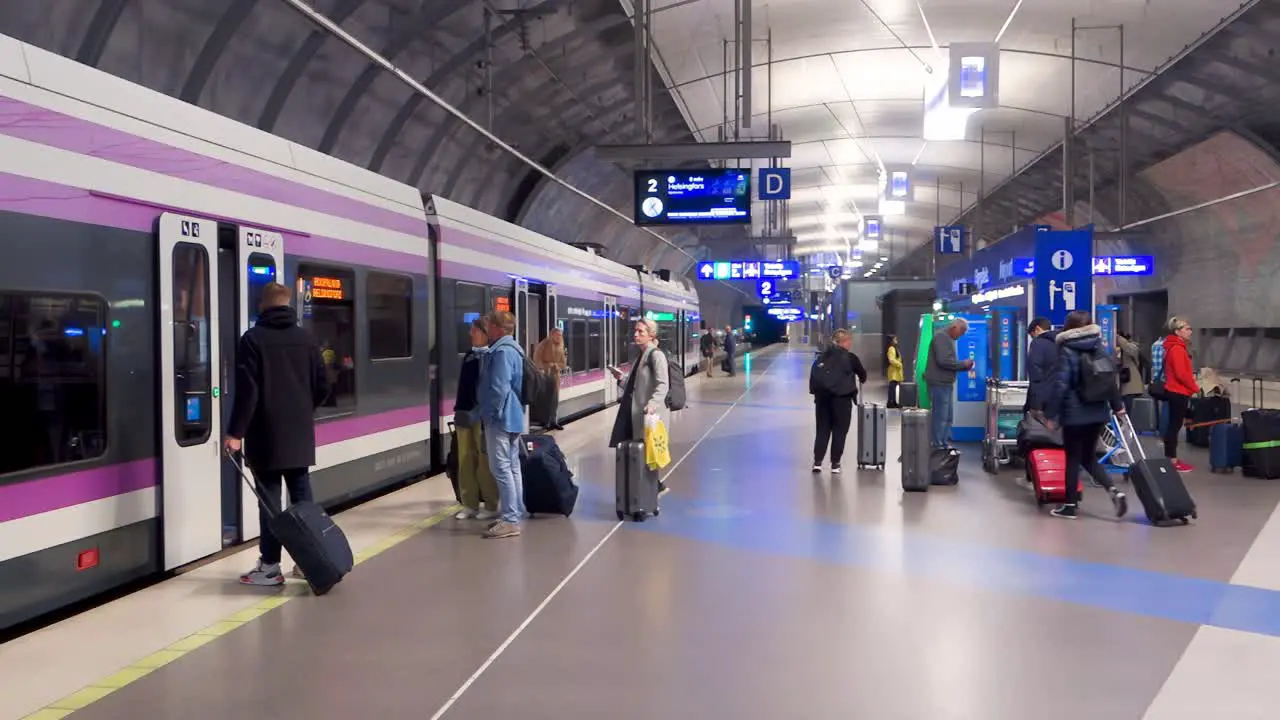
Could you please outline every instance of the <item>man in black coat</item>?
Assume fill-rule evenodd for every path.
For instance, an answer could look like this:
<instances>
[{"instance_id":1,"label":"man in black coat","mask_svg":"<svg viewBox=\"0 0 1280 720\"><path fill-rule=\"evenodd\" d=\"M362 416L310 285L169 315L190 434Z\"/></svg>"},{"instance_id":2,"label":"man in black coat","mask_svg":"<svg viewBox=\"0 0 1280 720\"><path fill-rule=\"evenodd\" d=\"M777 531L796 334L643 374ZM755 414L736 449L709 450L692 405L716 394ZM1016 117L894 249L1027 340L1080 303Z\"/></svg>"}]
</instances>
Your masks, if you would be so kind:
<instances>
[{"instance_id":1,"label":"man in black coat","mask_svg":"<svg viewBox=\"0 0 1280 720\"><path fill-rule=\"evenodd\" d=\"M238 341L236 381L225 446L229 452L238 452L245 438L249 439L243 455L265 500L277 508L281 507L281 485L286 485L292 502L312 499L309 471L316 458L314 411L327 398L329 387L318 346L310 332L298 325L298 318L290 303L290 288L273 282L264 288L257 323ZM285 582L280 569L281 543L269 530L269 516L260 508L260 557L256 567L239 578L243 584L273 586Z\"/></svg>"},{"instance_id":2,"label":"man in black coat","mask_svg":"<svg viewBox=\"0 0 1280 720\"><path fill-rule=\"evenodd\" d=\"M846 440L852 421L852 410L857 397L858 383L866 383L867 372L857 355L852 352L853 335L847 329L837 329L832 336L832 343L815 362L810 374L810 392L814 397L816 430L813 472L820 473L829 443L831 451L831 473L841 474L841 460Z\"/></svg>"}]
</instances>

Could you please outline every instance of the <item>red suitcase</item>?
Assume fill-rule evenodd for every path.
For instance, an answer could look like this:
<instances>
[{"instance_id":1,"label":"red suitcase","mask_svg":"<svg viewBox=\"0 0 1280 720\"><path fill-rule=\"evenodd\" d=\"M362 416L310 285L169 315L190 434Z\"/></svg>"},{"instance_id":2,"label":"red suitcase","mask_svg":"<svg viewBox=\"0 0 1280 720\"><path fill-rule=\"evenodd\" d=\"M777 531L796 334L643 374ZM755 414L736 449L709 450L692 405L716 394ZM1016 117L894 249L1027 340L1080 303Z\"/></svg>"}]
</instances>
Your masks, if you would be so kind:
<instances>
[{"instance_id":1,"label":"red suitcase","mask_svg":"<svg viewBox=\"0 0 1280 720\"><path fill-rule=\"evenodd\" d=\"M1065 468L1066 462L1065 449L1039 449L1031 452L1026 465L1028 477L1038 504L1042 505L1051 502L1064 502L1066 498ZM1077 476L1078 493L1083 492Z\"/></svg>"}]
</instances>

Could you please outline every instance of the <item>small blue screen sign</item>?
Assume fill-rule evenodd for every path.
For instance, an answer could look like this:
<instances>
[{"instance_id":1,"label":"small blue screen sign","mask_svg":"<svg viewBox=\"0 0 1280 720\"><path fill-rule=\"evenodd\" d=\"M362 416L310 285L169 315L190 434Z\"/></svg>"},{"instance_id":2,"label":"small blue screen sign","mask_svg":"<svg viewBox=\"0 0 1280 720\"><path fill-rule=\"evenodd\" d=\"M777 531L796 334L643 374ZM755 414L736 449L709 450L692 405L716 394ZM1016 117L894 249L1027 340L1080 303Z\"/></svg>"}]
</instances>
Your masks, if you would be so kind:
<instances>
[{"instance_id":1,"label":"small blue screen sign","mask_svg":"<svg viewBox=\"0 0 1280 720\"><path fill-rule=\"evenodd\" d=\"M187 423L197 423L201 422L203 418L201 396L190 396L186 398L185 409L185 417Z\"/></svg>"},{"instance_id":2,"label":"small blue screen sign","mask_svg":"<svg viewBox=\"0 0 1280 720\"><path fill-rule=\"evenodd\" d=\"M751 222L750 170L727 169L683 170L644 170L635 172L635 209L634 218L636 225L723 224L747 224Z\"/></svg>"}]
</instances>

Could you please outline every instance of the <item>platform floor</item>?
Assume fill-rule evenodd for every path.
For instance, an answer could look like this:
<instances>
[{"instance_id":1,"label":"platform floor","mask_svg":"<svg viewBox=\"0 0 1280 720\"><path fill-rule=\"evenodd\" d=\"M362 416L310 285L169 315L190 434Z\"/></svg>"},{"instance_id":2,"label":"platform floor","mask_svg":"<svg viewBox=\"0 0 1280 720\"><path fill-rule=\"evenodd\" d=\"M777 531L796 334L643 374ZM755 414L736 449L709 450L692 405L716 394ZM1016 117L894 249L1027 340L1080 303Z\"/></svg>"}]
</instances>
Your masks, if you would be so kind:
<instances>
[{"instance_id":1,"label":"platform floor","mask_svg":"<svg viewBox=\"0 0 1280 720\"><path fill-rule=\"evenodd\" d=\"M1086 490L1086 518L1060 521L1038 509L1013 472L988 477L970 448L958 487L905 496L899 488L897 419L891 411L888 469L857 471L850 444L844 477L809 473L813 417L805 384L811 353L783 348L751 354L738 378L690 381L690 406L673 420L673 459L661 516L641 524L615 522L608 423L589 419L557 434L583 485L574 518L529 520L520 539L481 540L477 524L439 518L451 504L446 480L430 480L340 516L365 561L329 597L312 598L296 582L283 591L240 588L232 579L254 557L250 551L0 647L0 718L16 717L53 703L30 717L90 720L153 718L414 719L782 718L912 720L1275 718L1280 692L1273 670L1280 665L1280 484L1205 473L1187 477L1202 518L1190 527L1152 528L1143 521L1135 499L1129 518L1116 522L1100 490Z\"/></svg>"}]
</instances>

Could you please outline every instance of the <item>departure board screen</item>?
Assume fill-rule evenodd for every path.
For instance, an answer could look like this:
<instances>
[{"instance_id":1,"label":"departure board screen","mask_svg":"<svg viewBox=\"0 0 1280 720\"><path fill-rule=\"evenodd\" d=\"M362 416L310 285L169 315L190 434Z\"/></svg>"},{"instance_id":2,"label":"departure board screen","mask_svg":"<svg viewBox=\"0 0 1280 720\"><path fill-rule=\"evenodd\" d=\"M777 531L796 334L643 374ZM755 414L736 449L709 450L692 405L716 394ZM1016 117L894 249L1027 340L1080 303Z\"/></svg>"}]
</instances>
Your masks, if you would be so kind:
<instances>
[{"instance_id":1,"label":"departure board screen","mask_svg":"<svg viewBox=\"0 0 1280 720\"><path fill-rule=\"evenodd\" d=\"M747 224L751 222L750 170L730 169L704 169L695 171L685 170L643 170L635 172L635 224L640 225L715 224Z\"/></svg>"}]
</instances>

